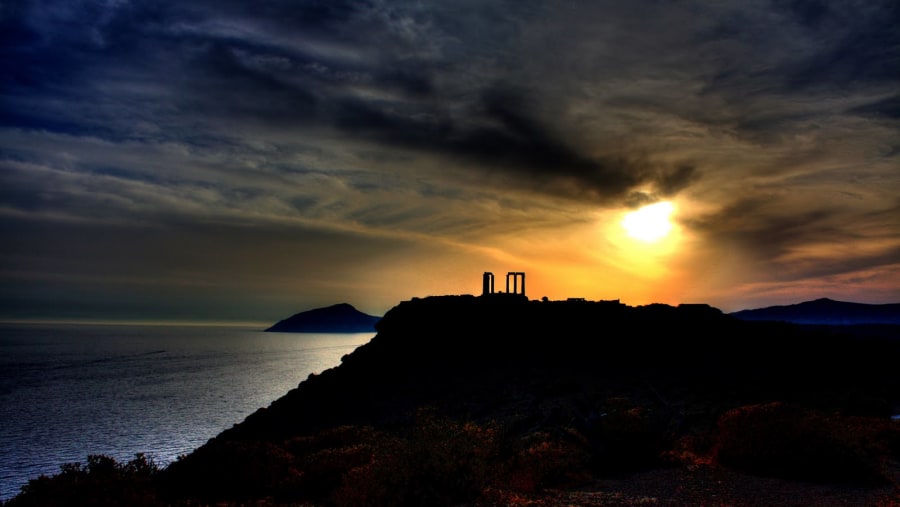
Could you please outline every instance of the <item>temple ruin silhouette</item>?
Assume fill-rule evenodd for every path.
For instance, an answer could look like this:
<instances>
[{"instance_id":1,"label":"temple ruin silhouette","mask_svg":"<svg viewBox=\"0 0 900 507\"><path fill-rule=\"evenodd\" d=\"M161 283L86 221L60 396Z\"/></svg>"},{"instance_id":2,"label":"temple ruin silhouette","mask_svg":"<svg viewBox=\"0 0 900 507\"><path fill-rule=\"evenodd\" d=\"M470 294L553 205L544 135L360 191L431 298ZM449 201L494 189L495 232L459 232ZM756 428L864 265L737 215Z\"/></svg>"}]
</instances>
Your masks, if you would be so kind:
<instances>
[{"instance_id":1,"label":"temple ruin silhouette","mask_svg":"<svg viewBox=\"0 0 900 507\"><path fill-rule=\"evenodd\" d=\"M525 282L525 272L508 272L506 276L506 289L505 294L511 294L526 297ZM483 277L483 289L482 296L489 296L496 295L494 284L494 274L491 272L484 272ZM512 292L510 289L510 280L512 280Z\"/></svg>"}]
</instances>

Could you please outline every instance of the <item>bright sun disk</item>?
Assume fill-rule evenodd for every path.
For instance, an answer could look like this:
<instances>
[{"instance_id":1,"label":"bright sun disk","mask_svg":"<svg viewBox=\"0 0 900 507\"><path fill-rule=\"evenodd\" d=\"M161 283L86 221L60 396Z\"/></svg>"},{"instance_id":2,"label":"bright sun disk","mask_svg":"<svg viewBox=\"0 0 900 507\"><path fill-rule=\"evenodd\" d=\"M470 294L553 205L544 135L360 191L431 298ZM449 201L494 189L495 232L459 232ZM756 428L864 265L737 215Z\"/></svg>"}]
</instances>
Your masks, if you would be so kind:
<instances>
[{"instance_id":1,"label":"bright sun disk","mask_svg":"<svg viewBox=\"0 0 900 507\"><path fill-rule=\"evenodd\" d=\"M622 225L630 237L646 242L655 242L665 237L671 231L673 226L669 218L674 209L673 203L668 202L659 202L641 208L625 215L622 221Z\"/></svg>"}]
</instances>

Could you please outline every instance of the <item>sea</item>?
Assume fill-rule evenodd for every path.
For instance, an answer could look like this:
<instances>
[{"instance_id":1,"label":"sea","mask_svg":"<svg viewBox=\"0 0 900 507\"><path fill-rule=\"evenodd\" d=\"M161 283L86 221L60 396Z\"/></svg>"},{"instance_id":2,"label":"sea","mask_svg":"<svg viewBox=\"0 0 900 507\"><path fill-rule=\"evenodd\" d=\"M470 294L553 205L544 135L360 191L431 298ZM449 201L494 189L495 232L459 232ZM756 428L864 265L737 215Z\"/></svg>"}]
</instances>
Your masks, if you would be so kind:
<instances>
[{"instance_id":1,"label":"sea","mask_svg":"<svg viewBox=\"0 0 900 507\"><path fill-rule=\"evenodd\" d=\"M238 325L25 324L0 324L0 500L13 498L30 479L58 473L62 464L87 461L87 455L102 454L127 462L140 452L164 467L293 389L308 376L339 365L342 357L370 340L376 333L340 334L274 333L261 331L264 326Z\"/></svg>"}]
</instances>

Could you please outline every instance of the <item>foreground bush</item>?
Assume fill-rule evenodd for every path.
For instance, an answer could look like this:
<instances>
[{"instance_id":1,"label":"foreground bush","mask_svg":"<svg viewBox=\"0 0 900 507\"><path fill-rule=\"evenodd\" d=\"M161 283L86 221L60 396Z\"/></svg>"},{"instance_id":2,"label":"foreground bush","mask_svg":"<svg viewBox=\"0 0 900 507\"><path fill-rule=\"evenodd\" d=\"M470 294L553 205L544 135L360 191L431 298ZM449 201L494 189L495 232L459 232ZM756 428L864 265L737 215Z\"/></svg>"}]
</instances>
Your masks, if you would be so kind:
<instances>
[{"instance_id":1,"label":"foreground bush","mask_svg":"<svg viewBox=\"0 0 900 507\"><path fill-rule=\"evenodd\" d=\"M349 470L331 499L337 505L351 507L391 505L396 506L416 506L427 505L436 507L454 505L475 499L495 477L498 449L497 433L494 429L442 418L425 411L420 413L416 423L408 433L391 435L385 434L373 446L370 462Z\"/></svg>"},{"instance_id":2,"label":"foreground bush","mask_svg":"<svg viewBox=\"0 0 900 507\"><path fill-rule=\"evenodd\" d=\"M547 488L562 487L583 482L589 478L592 458L580 436L574 433L555 435L545 432L539 432L527 436L512 444L511 455L503 462L501 479L496 482L498 487L522 493L534 493Z\"/></svg>"},{"instance_id":3,"label":"foreground bush","mask_svg":"<svg viewBox=\"0 0 900 507\"><path fill-rule=\"evenodd\" d=\"M19 495L5 503L5 507L52 507L64 505L73 507L88 506L98 507L127 505L139 507L161 505L156 493L154 481L160 470L154 462L139 453L134 459L125 463L120 463L110 457L102 455L89 455L86 464L72 463L62 465L60 473L51 477L43 475L28 482Z\"/></svg>"},{"instance_id":4,"label":"foreground bush","mask_svg":"<svg viewBox=\"0 0 900 507\"><path fill-rule=\"evenodd\" d=\"M302 479L302 472L295 467L295 457L280 446L268 442L212 441L192 454L169 465L161 478L162 487L168 497L197 499L203 503L214 503L226 500L242 502L263 498L278 494L283 490L290 490L293 483Z\"/></svg>"},{"instance_id":5,"label":"foreground bush","mask_svg":"<svg viewBox=\"0 0 900 507\"><path fill-rule=\"evenodd\" d=\"M746 406L726 412L719 419L716 431L689 435L672 444L662 417L645 407L623 400L608 400L595 422L577 427L559 425L523 430L501 425L458 421L423 409L409 426L386 428L347 425L277 442L217 440L162 470L141 455L124 464L104 456L90 456L86 464L67 464L57 476L35 479L3 507L73 505L195 506L204 505L307 505L345 507L387 506L518 505L517 501L586 483L598 475L619 475L660 465L660 453L669 456L667 463L687 463L713 459L726 466L758 475L836 483L885 483L885 465L900 458L900 426L885 419L854 417L825 413L779 403Z\"/></svg>"},{"instance_id":6,"label":"foreground bush","mask_svg":"<svg viewBox=\"0 0 900 507\"><path fill-rule=\"evenodd\" d=\"M882 473L883 460L892 453L888 445L891 429L888 421L825 414L781 403L744 406L726 413L719 419L714 456L720 463L735 469L766 476L823 482L864 483L880 483L887 480Z\"/></svg>"},{"instance_id":7,"label":"foreground bush","mask_svg":"<svg viewBox=\"0 0 900 507\"><path fill-rule=\"evenodd\" d=\"M591 445L595 467L602 473L625 473L660 465L660 456L673 444L667 430L667 421L647 407L634 403L624 398L613 398L606 401L606 410L593 425L587 428L586 433Z\"/></svg>"}]
</instances>

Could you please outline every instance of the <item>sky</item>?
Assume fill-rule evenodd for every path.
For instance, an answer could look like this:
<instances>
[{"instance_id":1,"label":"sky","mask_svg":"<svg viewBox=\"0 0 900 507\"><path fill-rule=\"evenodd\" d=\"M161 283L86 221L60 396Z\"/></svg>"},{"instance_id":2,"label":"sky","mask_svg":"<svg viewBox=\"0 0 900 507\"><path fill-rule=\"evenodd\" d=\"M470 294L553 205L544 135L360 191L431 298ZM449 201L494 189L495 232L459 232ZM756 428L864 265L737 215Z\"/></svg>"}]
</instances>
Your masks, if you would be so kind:
<instances>
[{"instance_id":1,"label":"sky","mask_svg":"<svg viewBox=\"0 0 900 507\"><path fill-rule=\"evenodd\" d=\"M618 300L628 305L706 303L728 312L821 298L870 303L900 303L900 30L900 4L894 0L597 0L313 1L157 0L5 0L0 7L0 318L273 321L303 310L344 302L378 316L404 300L442 294L480 294L483 272L494 272L497 290L505 290L506 272L525 272L528 298ZM651 241L632 236L622 225L628 213L661 202L668 209L669 233Z\"/></svg>"}]
</instances>

